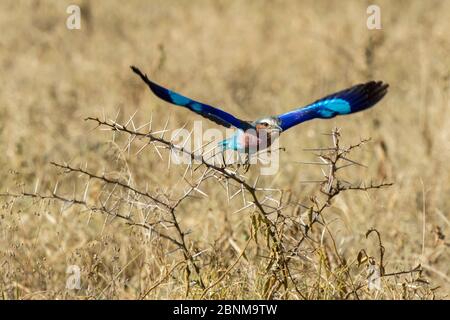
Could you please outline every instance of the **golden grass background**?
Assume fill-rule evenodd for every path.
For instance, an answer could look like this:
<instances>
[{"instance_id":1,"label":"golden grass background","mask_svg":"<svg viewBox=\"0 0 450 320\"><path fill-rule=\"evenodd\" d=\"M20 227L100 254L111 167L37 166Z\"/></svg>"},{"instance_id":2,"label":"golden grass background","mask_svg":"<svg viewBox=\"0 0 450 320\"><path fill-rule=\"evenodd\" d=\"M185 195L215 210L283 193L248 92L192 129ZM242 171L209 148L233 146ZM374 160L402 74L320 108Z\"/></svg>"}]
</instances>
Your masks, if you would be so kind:
<instances>
[{"instance_id":1,"label":"golden grass background","mask_svg":"<svg viewBox=\"0 0 450 320\"><path fill-rule=\"evenodd\" d=\"M368 228L375 227L382 233L388 266L394 270L410 268L420 263L438 297L447 298L450 286L449 239L441 237L450 234L450 118L449 114L450 42L449 1L375 1L381 8L383 30L368 30L366 8L372 2L356 1L2 1L0 5L0 83L0 190L34 189L37 181L42 190L52 188L61 175L49 165L50 161L86 163L96 171L124 165L113 161L117 148L110 141L111 134L92 130L93 125L82 120L86 117L106 114L112 119L120 108L119 120L124 121L137 110L135 121L144 123L151 118L162 127L170 113L170 127L175 128L199 117L155 98L129 68L131 64L137 65L156 81L191 97L221 107L244 119L276 114L313 101L326 94L366 80L382 80L390 84L390 92L374 109L352 116L304 123L281 136L281 145L288 149L281 156L282 167L277 175L267 178L267 183L308 197L314 187L299 184L301 180L317 177L317 170L294 163L312 159L301 149L324 145L328 139L321 134L336 126L341 127L344 141L354 143L361 137L372 137L372 142L357 156L369 169L353 169L353 179L394 181L395 185L387 190L343 195L333 204L332 214L336 219L336 236L340 249L351 257L368 246L376 256L376 245L363 237ZM155 284L159 284L146 298L184 298L183 273L163 277L174 264L173 256L167 253L164 246L150 244L141 231L117 221L107 221L101 216L90 217L76 208L59 213L57 206L30 202L13 211L4 198L0 219L0 291L5 299L25 298L138 298ZM208 250L210 263L205 265L205 272L212 281L236 259L237 247L243 246L250 221L244 214L232 214L240 203L228 203L220 190L212 188L207 199L194 199L182 207L182 224L193 232L188 236L192 244ZM261 284L264 274L250 256L249 261L243 260L219 285L213 298L261 298ZM159 188L175 183L178 175L166 172L167 165L150 152L127 160L137 182ZM80 4L82 15L82 30L68 30L65 26L67 5ZM82 268L82 290L66 290L66 267L73 263ZM402 299L402 288L394 286L380 296L368 292L365 298L376 297ZM203 127L215 127L205 119ZM333 298L325 293L316 298ZM305 280L315 274L305 273Z\"/></svg>"}]
</instances>

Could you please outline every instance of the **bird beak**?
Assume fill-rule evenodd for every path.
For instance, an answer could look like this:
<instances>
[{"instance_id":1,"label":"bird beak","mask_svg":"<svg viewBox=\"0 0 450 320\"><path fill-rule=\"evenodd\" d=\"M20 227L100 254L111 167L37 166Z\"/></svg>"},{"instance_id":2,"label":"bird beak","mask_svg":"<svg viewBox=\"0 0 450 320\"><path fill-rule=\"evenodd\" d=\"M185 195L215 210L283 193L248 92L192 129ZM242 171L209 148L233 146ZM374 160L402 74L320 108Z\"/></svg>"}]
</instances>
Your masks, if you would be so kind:
<instances>
[{"instance_id":1,"label":"bird beak","mask_svg":"<svg viewBox=\"0 0 450 320\"><path fill-rule=\"evenodd\" d=\"M277 125L275 125L275 127L280 133L282 130L281 126Z\"/></svg>"}]
</instances>

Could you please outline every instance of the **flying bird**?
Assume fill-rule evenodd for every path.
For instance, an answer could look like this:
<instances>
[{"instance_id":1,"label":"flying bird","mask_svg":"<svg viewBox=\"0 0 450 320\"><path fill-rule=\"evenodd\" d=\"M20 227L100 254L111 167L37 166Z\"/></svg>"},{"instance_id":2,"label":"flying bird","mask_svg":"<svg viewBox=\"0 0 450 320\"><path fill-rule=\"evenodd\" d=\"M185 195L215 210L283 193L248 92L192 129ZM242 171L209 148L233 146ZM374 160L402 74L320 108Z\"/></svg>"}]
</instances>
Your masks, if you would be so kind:
<instances>
[{"instance_id":1,"label":"flying bird","mask_svg":"<svg viewBox=\"0 0 450 320\"><path fill-rule=\"evenodd\" d=\"M172 104L184 107L210 120L227 128L234 127L237 131L229 138L218 143L222 150L230 149L241 152L252 153L265 149L283 132L294 126L306 121L318 118L323 119L329 119L339 115L345 115L355 113L372 107L385 96L389 85L380 81L372 81L355 85L351 87L324 97L310 104L279 115L260 118L254 121L244 121L220 109L191 99L161 86L152 81L135 66L130 67L144 81L156 96Z\"/></svg>"}]
</instances>

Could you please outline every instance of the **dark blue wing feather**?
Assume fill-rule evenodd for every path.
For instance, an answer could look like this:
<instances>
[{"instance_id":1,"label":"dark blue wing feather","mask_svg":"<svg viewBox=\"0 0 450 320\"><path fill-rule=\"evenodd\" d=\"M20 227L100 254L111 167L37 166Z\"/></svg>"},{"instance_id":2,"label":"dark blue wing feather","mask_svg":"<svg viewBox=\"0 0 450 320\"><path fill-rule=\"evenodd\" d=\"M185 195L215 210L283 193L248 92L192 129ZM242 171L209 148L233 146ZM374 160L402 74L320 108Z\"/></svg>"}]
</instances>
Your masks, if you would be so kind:
<instances>
[{"instance_id":1,"label":"dark blue wing feather","mask_svg":"<svg viewBox=\"0 0 450 320\"><path fill-rule=\"evenodd\" d=\"M293 110L278 117L282 130L284 131L300 123L316 118L332 118L338 115L346 115L364 110L374 105L386 95L387 91L388 85L380 81L378 82L372 81L364 84L359 84L349 88L327 96L305 107Z\"/></svg>"},{"instance_id":2,"label":"dark blue wing feather","mask_svg":"<svg viewBox=\"0 0 450 320\"><path fill-rule=\"evenodd\" d=\"M182 95L167 89L153 82L137 68L131 65L131 68L149 87L154 94L160 98L166 101L176 105L185 107L194 112L216 123L224 126L228 128L232 126L244 130L252 128L251 124L245 121L241 120L226 112L203 103L195 101Z\"/></svg>"}]
</instances>

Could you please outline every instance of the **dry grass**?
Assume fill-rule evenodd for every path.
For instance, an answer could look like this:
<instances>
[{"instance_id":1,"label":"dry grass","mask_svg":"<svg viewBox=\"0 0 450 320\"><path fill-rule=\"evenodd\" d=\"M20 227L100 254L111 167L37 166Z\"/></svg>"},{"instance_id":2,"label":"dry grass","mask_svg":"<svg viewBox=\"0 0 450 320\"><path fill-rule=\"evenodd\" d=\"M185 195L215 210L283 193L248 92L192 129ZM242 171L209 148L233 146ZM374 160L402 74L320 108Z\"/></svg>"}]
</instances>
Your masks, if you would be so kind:
<instances>
[{"instance_id":1,"label":"dry grass","mask_svg":"<svg viewBox=\"0 0 450 320\"><path fill-rule=\"evenodd\" d=\"M0 129L0 191L50 193L58 180L60 194L83 196L85 180L78 174L66 174L50 165L51 161L85 167L99 174L105 171L119 179L131 177L137 188L176 199L181 168L172 166L170 170L150 148L136 156L122 151L127 136L117 131L114 142L110 132L93 130L95 123L82 121L88 116L113 119L120 108L118 123L123 123L138 110L132 121L142 125L150 120L160 130L170 114L169 128L177 128L198 117L156 99L128 68L131 63L139 66L157 81L195 98L223 108L245 119L276 113L307 103L325 94L368 79L380 79L391 85L389 94L375 109L354 116L306 123L282 135L281 169L277 175L260 180L260 184L287 192L300 203L309 203L312 195L320 195L319 186L299 183L322 176L319 168L296 163L314 159L301 149L328 145L329 137L320 134L340 126L343 144L353 144L368 136L373 140L355 152L354 158L369 168L351 167L344 176L353 181L394 181L390 188L365 192L349 191L338 195L322 215L328 224L312 228L312 242L291 266L295 281L283 282L267 263L273 259L280 267L282 263L271 240L265 241L264 223L257 233L253 209L236 212L243 205L240 196L228 201L225 190L214 180L206 183L207 197L197 194L177 207L177 218L186 238L186 251L200 254L194 258L201 275L186 272L187 258L168 241L149 235L147 230L76 206L61 205L58 201L3 197L0 221L0 291L4 299L71 298L205 298L370 299L448 298L450 286L449 222L450 218L450 174L448 162L450 150L449 82L450 78L449 1L376 1L381 5L383 31L369 31L366 27L366 2L296 1L113 1L104 2L79 1L83 15L81 31L68 31L65 26L67 1L2 1L0 5L1 52ZM362 288L353 293L358 284L364 284L368 260L358 266L358 254L363 249L380 266L379 244L375 233L365 234L373 227L381 234L386 274L414 269L419 263L423 271L383 277L381 292ZM67 266L78 265L81 269L81 290L66 290ZM94 182L85 198L94 201L104 190ZM289 215L308 215L308 211L301 207L290 207ZM198 284L201 277L205 288L215 284L207 292ZM205 129L215 126L203 120ZM251 182L255 172L249 171Z\"/></svg>"}]
</instances>

